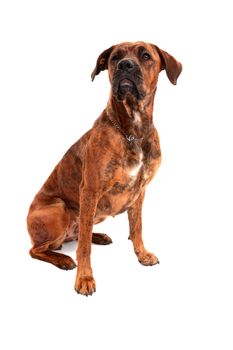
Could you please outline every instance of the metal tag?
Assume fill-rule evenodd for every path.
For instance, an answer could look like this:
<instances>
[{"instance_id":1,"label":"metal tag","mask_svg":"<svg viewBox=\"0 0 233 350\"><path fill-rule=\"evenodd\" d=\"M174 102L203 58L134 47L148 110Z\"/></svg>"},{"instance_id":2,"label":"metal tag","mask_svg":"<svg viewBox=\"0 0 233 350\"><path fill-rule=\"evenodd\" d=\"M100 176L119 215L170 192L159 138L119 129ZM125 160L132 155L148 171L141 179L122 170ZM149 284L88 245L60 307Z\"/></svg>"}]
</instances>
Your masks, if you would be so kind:
<instances>
[{"instance_id":1,"label":"metal tag","mask_svg":"<svg viewBox=\"0 0 233 350\"><path fill-rule=\"evenodd\" d=\"M131 142L135 140L135 137L132 135L128 135L130 136L126 136L126 139L129 141L127 142Z\"/></svg>"}]
</instances>

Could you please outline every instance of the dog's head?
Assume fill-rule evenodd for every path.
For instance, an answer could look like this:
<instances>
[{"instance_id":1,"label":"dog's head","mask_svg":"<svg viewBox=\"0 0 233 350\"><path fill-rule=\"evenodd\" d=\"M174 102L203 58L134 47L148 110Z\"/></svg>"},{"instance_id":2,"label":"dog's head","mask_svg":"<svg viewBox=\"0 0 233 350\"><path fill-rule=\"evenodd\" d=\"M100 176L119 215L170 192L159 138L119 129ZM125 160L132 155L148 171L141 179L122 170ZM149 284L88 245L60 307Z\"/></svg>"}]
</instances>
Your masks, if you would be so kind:
<instances>
[{"instance_id":1,"label":"dog's head","mask_svg":"<svg viewBox=\"0 0 233 350\"><path fill-rule=\"evenodd\" d=\"M160 71L165 70L170 82L175 85L182 70L182 65L172 56L165 51L161 50L155 45L142 42L131 43L125 42L111 47L101 53L97 60L96 66L91 76L92 80L103 70L108 69L110 82L112 87L112 94L119 100L123 100L129 95L133 96L138 100L143 100L145 96L149 95L155 91Z\"/></svg>"}]
</instances>

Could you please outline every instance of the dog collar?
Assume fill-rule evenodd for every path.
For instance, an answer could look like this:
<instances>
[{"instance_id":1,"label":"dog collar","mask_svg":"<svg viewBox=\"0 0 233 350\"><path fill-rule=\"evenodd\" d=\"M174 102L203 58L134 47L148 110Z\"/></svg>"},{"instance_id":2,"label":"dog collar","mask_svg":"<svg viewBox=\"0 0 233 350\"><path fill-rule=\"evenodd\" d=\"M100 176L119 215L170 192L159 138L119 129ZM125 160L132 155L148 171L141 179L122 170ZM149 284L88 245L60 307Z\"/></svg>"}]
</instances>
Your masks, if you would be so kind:
<instances>
[{"instance_id":1,"label":"dog collar","mask_svg":"<svg viewBox=\"0 0 233 350\"><path fill-rule=\"evenodd\" d=\"M142 140L142 138L139 139L135 138L135 136L131 134L129 135L127 135L124 131L119 125L114 118L112 118L108 116L108 117L110 121L113 125L116 128L124 135L129 144L131 144L133 141Z\"/></svg>"}]
</instances>

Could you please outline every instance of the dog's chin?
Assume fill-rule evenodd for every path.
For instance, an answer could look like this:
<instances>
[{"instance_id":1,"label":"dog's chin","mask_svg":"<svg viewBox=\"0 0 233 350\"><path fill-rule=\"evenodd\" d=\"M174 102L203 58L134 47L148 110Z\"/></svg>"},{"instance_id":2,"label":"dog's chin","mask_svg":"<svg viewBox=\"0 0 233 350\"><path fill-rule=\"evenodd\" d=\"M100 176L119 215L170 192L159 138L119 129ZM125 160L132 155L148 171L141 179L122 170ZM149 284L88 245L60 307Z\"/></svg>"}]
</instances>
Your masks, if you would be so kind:
<instances>
[{"instance_id":1,"label":"dog's chin","mask_svg":"<svg viewBox=\"0 0 233 350\"><path fill-rule=\"evenodd\" d=\"M112 89L113 91L113 95L120 101L122 101L126 99L131 97L137 100L139 100L141 99L141 95L135 83L132 81L128 79L122 79L119 83L114 85Z\"/></svg>"}]
</instances>

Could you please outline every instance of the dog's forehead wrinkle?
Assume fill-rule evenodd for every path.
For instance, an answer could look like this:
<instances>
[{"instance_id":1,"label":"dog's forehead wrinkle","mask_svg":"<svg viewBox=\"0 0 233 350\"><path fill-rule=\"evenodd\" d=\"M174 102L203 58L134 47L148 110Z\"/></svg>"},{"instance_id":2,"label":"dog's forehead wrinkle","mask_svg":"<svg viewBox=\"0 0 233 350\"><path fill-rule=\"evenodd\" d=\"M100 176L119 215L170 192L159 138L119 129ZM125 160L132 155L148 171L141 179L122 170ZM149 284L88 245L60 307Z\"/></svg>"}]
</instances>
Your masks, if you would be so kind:
<instances>
[{"instance_id":1,"label":"dog's forehead wrinkle","mask_svg":"<svg viewBox=\"0 0 233 350\"><path fill-rule=\"evenodd\" d=\"M127 55L131 56L132 55L137 55L137 54L150 49L148 46L140 42L138 43L124 43L117 46L113 52L113 56L115 54L123 55L121 56L126 55L127 57Z\"/></svg>"}]
</instances>

